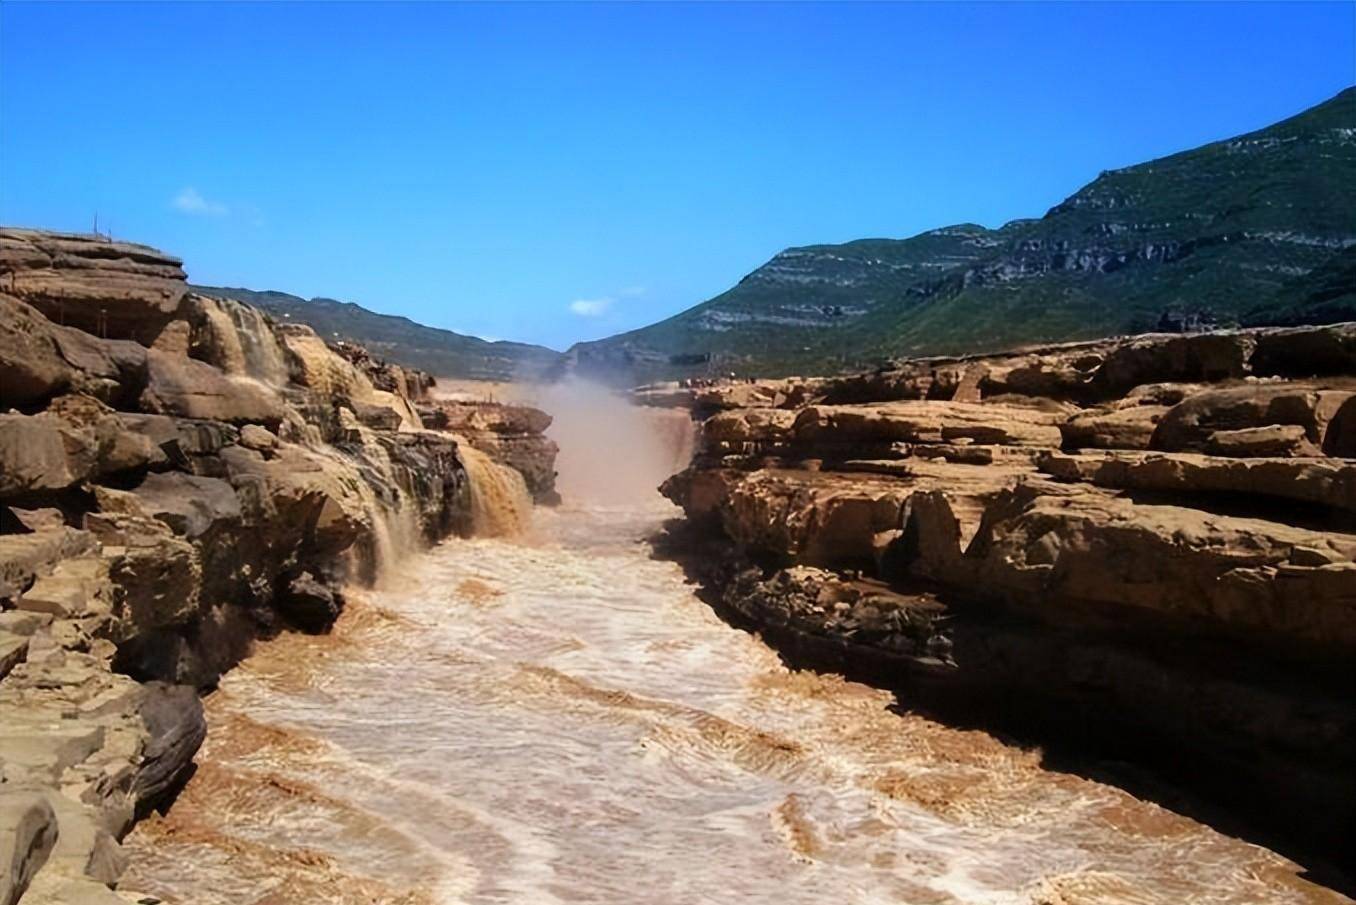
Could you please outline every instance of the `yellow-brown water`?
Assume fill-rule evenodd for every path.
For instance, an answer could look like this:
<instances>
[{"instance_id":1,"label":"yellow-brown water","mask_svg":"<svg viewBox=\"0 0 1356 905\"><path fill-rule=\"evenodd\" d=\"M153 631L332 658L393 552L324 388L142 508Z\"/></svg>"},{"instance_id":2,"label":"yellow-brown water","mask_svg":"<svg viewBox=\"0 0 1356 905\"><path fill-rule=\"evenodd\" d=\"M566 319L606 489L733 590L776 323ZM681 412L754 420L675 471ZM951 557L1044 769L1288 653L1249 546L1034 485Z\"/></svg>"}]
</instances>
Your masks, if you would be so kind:
<instances>
[{"instance_id":1,"label":"yellow-brown water","mask_svg":"<svg viewBox=\"0 0 1356 905\"><path fill-rule=\"evenodd\" d=\"M168 816L143 823L128 840L133 863L122 885L187 905L312 903L806 903L1043 903L1047 905L1338 901L1297 878L1292 864L1105 786L1042 769L1038 754L889 710L889 695L831 677L788 671L757 638L726 626L692 594L675 565L650 559L642 538L672 511L657 503L616 509L578 507L538 513L528 538L452 541L405 563L395 584L352 604L331 637L282 636L229 675L208 702L211 729L198 772Z\"/></svg>"}]
</instances>

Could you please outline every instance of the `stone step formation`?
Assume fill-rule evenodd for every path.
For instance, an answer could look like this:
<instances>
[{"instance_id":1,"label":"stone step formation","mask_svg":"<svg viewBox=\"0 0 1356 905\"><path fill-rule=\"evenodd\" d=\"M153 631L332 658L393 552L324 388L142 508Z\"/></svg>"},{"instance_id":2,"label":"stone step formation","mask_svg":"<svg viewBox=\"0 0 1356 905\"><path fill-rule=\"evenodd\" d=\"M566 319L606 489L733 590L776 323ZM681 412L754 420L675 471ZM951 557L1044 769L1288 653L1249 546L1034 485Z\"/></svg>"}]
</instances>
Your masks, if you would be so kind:
<instances>
[{"instance_id":1,"label":"stone step formation","mask_svg":"<svg viewBox=\"0 0 1356 905\"><path fill-rule=\"evenodd\" d=\"M325 631L340 613L347 584L371 582L404 545L471 531L470 488L458 445L463 442L523 471L538 500L554 500L554 446L543 434L550 417L535 409L505 405L477 407L472 418L433 399L429 375L385 363L350 343L328 344L307 326L279 324L247 304L190 292L180 261L151 248L92 236L0 228L0 728L0 905L125 902L113 889L125 865L117 843L138 818L166 802L186 778L206 730L199 693L247 653L252 639L282 630Z\"/></svg>"},{"instance_id":2,"label":"stone step formation","mask_svg":"<svg viewBox=\"0 0 1356 905\"><path fill-rule=\"evenodd\" d=\"M1356 642L1356 324L1159 336L1052 346L1004 354L915 360L848 377L655 384L634 391L639 403L688 407L702 423L695 462L662 488L686 512L688 524L670 539L724 615L758 630L797 662L839 670L897 690L902 705L1009 731L1028 741L1097 752L1097 758L1143 764L1242 817L1256 838L1348 868L1356 798L1356 701L1352 695Z\"/></svg>"}]
</instances>

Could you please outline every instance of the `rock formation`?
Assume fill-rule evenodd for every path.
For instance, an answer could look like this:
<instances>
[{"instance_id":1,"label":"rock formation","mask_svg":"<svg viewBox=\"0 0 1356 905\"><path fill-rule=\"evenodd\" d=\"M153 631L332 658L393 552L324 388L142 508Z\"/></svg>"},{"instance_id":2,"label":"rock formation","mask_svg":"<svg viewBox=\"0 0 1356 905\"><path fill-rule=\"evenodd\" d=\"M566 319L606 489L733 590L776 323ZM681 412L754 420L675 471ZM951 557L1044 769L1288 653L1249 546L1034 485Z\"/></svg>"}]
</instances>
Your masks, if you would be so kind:
<instances>
[{"instance_id":1,"label":"rock formation","mask_svg":"<svg viewBox=\"0 0 1356 905\"><path fill-rule=\"evenodd\" d=\"M790 654L899 689L902 705L990 723L1040 743L1071 743L1115 760L1147 763L1309 851L1345 859L1356 806L1356 701L1352 698L1356 616L1356 324L1069 344L1001 355L914 360L848 378L642 387L639 401L691 407L703 421L697 459L662 487L693 523L722 539L690 560L729 618L756 628Z\"/></svg>"},{"instance_id":2,"label":"rock formation","mask_svg":"<svg viewBox=\"0 0 1356 905\"><path fill-rule=\"evenodd\" d=\"M246 653L252 638L287 627L325 631L341 610L345 583L371 581L400 545L472 530L473 490L457 437L423 427L418 409L431 406L428 376L382 363L353 345L329 346L308 327L277 324L246 304L189 292L179 261L147 247L84 236L6 229L0 231L0 726L0 903L121 902L109 889L124 867L117 842L137 817L168 799L187 775L206 728L198 695ZM534 410L502 409L473 443L509 465L521 466L540 498L551 494L554 447L539 436L549 418Z\"/></svg>"},{"instance_id":3,"label":"rock formation","mask_svg":"<svg viewBox=\"0 0 1356 905\"><path fill-rule=\"evenodd\" d=\"M522 473L529 491L536 502L551 505L561 500L555 488L557 445L544 435L553 418L541 410L523 405L489 402L433 400L419 406L419 414L425 427L453 432L470 446Z\"/></svg>"}]
</instances>

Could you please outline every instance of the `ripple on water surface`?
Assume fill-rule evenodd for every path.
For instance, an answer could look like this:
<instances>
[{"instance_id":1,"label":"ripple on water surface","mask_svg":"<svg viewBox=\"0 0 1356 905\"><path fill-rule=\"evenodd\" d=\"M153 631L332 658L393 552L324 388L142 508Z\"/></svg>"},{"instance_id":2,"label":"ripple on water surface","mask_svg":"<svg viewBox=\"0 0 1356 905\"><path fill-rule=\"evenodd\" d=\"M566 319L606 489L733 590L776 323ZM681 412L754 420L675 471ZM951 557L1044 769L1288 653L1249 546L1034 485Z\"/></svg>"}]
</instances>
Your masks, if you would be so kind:
<instances>
[{"instance_id":1,"label":"ripple on water surface","mask_svg":"<svg viewBox=\"0 0 1356 905\"><path fill-rule=\"evenodd\" d=\"M1041 769L1039 754L889 710L889 695L835 677L788 671L757 638L728 627L692 594L676 565L650 560L643 538L670 512L662 509L565 510L539 513L533 539L452 541L408 563L404 582L354 602L330 637L283 636L262 646L207 702L211 729L198 772L168 816L144 822L128 840L133 862L123 884L183 903L731 903L1031 903L1077 905L1346 901L1297 878L1293 864L1106 786Z\"/></svg>"}]
</instances>

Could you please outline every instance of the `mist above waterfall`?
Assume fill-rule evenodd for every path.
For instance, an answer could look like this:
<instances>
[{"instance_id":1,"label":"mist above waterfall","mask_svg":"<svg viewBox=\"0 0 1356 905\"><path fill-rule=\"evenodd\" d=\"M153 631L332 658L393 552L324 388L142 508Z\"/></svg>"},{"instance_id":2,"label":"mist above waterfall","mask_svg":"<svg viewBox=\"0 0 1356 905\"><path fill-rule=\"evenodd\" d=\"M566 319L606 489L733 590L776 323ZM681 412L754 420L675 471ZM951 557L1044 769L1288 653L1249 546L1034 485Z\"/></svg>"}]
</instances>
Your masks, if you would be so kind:
<instances>
[{"instance_id":1,"label":"mist above waterfall","mask_svg":"<svg viewBox=\"0 0 1356 905\"><path fill-rule=\"evenodd\" d=\"M572 378L541 388L535 401L555 419L547 433L561 448L557 459L558 487L566 501L612 506L640 503L657 498L657 486L667 477L686 466L691 455L694 427L687 412L636 406L605 386L577 378Z\"/></svg>"}]
</instances>

